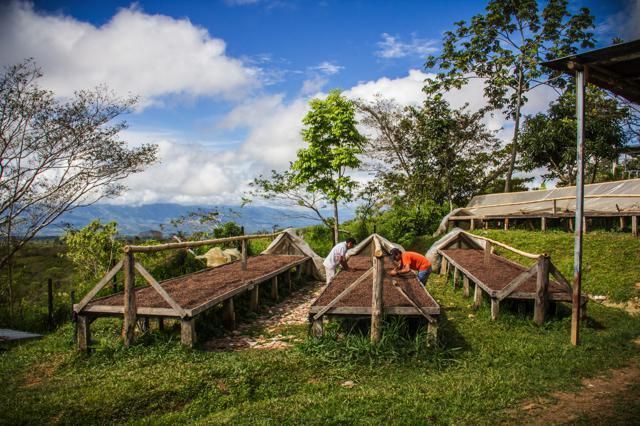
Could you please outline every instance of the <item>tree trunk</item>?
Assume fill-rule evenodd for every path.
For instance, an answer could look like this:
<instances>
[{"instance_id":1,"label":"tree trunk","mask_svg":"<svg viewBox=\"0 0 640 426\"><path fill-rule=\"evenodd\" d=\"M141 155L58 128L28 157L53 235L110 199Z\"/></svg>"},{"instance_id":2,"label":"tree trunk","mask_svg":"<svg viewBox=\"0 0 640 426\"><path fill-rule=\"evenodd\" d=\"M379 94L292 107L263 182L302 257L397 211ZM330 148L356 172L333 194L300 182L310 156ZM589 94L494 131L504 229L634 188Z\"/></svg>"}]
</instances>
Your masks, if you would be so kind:
<instances>
[{"instance_id":1,"label":"tree trunk","mask_svg":"<svg viewBox=\"0 0 640 426\"><path fill-rule=\"evenodd\" d=\"M520 66L518 73L518 82L515 117L514 128L514 132L512 144L511 154L508 171L505 177L505 185L504 192L511 192L512 186L511 182L518 151L518 143L520 119L520 115L522 94L522 63Z\"/></svg>"},{"instance_id":2,"label":"tree trunk","mask_svg":"<svg viewBox=\"0 0 640 426\"><path fill-rule=\"evenodd\" d=\"M338 208L338 204L337 199L334 199L333 202L334 217L333 234L333 242L334 246L338 243L339 239L339 223Z\"/></svg>"}]
</instances>

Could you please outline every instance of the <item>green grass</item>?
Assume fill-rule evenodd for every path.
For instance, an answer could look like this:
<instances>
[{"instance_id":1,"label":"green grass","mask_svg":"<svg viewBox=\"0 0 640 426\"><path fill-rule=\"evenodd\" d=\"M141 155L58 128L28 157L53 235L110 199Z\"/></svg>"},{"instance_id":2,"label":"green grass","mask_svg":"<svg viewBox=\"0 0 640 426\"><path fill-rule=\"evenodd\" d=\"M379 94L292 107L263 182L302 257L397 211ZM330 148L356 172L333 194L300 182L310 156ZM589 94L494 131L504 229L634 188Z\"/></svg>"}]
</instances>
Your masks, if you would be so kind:
<instances>
[{"instance_id":1,"label":"green grass","mask_svg":"<svg viewBox=\"0 0 640 426\"><path fill-rule=\"evenodd\" d=\"M640 296L640 289L635 286L640 282L640 239L627 234L611 232L596 232L585 234L583 241L583 291L596 295L606 295L613 301L626 301L634 297ZM475 233L510 245L521 250L533 253L546 253L550 255L552 261L571 283L573 276L574 235L570 233L559 231L546 232L517 230L504 231L500 230L482 230ZM497 248L497 252L516 261L527 264L532 262L501 248Z\"/></svg>"},{"instance_id":2,"label":"green grass","mask_svg":"<svg viewBox=\"0 0 640 426\"><path fill-rule=\"evenodd\" d=\"M488 305L476 312L471 309L469 299L465 299L439 276L431 276L431 291L444 308L440 344L428 347L418 338L405 336L392 321L384 333L389 342L374 350L358 332L347 334L334 324L331 338L306 340L293 349L274 351L207 352L180 348L177 333L154 333L144 336L130 349L123 348L118 337L119 321L102 319L94 323L95 352L90 355L75 354L71 346L71 326L66 326L42 341L25 344L0 355L0 405L0 423L133 423L137 424L214 423L344 423L393 424L436 423L487 424L505 419L507 411L520 401L558 389L575 389L583 377L595 375L602 369L623 366L639 349L632 341L640 335L640 320L617 310L595 305L590 308L590 319L582 332L583 344L576 348L569 344L570 319L567 311L539 328L533 324L529 314L522 315L503 308L499 322L491 322ZM306 338L306 325L288 326L286 332ZM348 379L356 383L351 390L340 385Z\"/></svg>"}]
</instances>

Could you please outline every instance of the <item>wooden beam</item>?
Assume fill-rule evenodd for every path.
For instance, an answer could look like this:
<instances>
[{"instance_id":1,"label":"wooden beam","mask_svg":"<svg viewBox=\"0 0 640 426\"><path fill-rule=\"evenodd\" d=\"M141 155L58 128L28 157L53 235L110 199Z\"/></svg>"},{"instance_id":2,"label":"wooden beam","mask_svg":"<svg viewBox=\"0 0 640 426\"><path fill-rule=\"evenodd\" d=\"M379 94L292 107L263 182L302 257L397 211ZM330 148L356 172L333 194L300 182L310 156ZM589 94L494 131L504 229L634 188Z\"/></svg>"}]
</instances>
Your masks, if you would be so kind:
<instances>
[{"instance_id":1,"label":"wooden beam","mask_svg":"<svg viewBox=\"0 0 640 426\"><path fill-rule=\"evenodd\" d=\"M234 306L234 301L233 297L228 299L223 302L223 322L226 329L232 330L236 330L236 318Z\"/></svg>"},{"instance_id":2,"label":"wooden beam","mask_svg":"<svg viewBox=\"0 0 640 426\"><path fill-rule=\"evenodd\" d=\"M275 300L276 302L278 299L278 277L277 275L273 277L271 281L271 299Z\"/></svg>"},{"instance_id":3,"label":"wooden beam","mask_svg":"<svg viewBox=\"0 0 640 426\"><path fill-rule=\"evenodd\" d=\"M100 305L91 304L84 309L82 313L101 314L108 316L120 316L125 314L124 306ZM177 312L171 308L159 308L137 307L136 311L136 315L143 316L159 316L173 318L179 318Z\"/></svg>"},{"instance_id":4,"label":"wooden beam","mask_svg":"<svg viewBox=\"0 0 640 426\"><path fill-rule=\"evenodd\" d=\"M620 231L624 231L625 225L625 218L624 216L620 216L619 219L619 229Z\"/></svg>"},{"instance_id":5,"label":"wooden beam","mask_svg":"<svg viewBox=\"0 0 640 426\"><path fill-rule=\"evenodd\" d=\"M568 281L557 267L550 261L549 264L549 271L556 279L562 286L564 286L568 293L568 294L572 294L573 290L572 291L572 287Z\"/></svg>"},{"instance_id":6,"label":"wooden beam","mask_svg":"<svg viewBox=\"0 0 640 426\"><path fill-rule=\"evenodd\" d=\"M495 298L491 298L491 319L495 321L499 316L499 307L500 301Z\"/></svg>"},{"instance_id":7,"label":"wooden beam","mask_svg":"<svg viewBox=\"0 0 640 426\"><path fill-rule=\"evenodd\" d=\"M475 220L476 219L472 218L470 220L470 229L471 231L475 230Z\"/></svg>"},{"instance_id":8,"label":"wooden beam","mask_svg":"<svg viewBox=\"0 0 640 426\"><path fill-rule=\"evenodd\" d=\"M124 315L123 328L122 332L125 346L129 346L133 343L136 321L136 308L135 285L135 261L133 253L125 253L124 262L123 266L125 275L124 284Z\"/></svg>"},{"instance_id":9,"label":"wooden beam","mask_svg":"<svg viewBox=\"0 0 640 426\"><path fill-rule=\"evenodd\" d=\"M519 287L523 283L537 273L538 269L538 264L534 264L529 270L523 272L517 276L502 289L497 293L496 298L499 301L501 301L507 297Z\"/></svg>"},{"instance_id":10,"label":"wooden beam","mask_svg":"<svg viewBox=\"0 0 640 426\"><path fill-rule=\"evenodd\" d=\"M289 293L291 293L293 289L292 285L291 270L292 269L288 269L284 274L285 282L287 285Z\"/></svg>"},{"instance_id":11,"label":"wooden beam","mask_svg":"<svg viewBox=\"0 0 640 426\"><path fill-rule=\"evenodd\" d=\"M509 230L509 219L507 216L504 220L504 230L507 231Z\"/></svg>"},{"instance_id":12,"label":"wooden beam","mask_svg":"<svg viewBox=\"0 0 640 426\"><path fill-rule=\"evenodd\" d=\"M384 255L381 243L377 235L374 235L372 241L373 239L373 256L377 257L378 258L383 256Z\"/></svg>"},{"instance_id":13,"label":"wooden beam","mask_svg":"<svg viewBox=\"0 0 640 426\"><path fill-rule=\"evenodd\" d=\"M484 237L478 235L470 234L465 231L461 231L465 234L468 235L472 238L479 239L489 242L493 245L501 247L511 251L524 257L532 259L537 259L541 254L534 254L522 251L503 243Z\"/></svg>"},{"instance_id":14,"label":"wooden beam","mask_svg":"<svg viewBox=\"0 0 640 426\"><path fill-rule=\"evenodd\" d=\"M75 323L77 340L76 342L77 350L80 351L88 351L90 344L91 340L90 325L90 320L88 316L84 315L78 315Z\"/></svg>"},{"instance_id":15,"label":"wooden beam","mask_svg":"<svg viewBox=\"0 0 640 426\"><path fill-rule=\"evenodd\" d=\"M537 274L536 293L534 309L534 320L539 326L544 322L547 305L547 297L549 281L549 256L541 256L537 264Z\"/></svg>"},{"instance_id":16,"label":"wooden beam","mask_svg":"<svg viewBox=\"0 0 640 426\"><path fill-rule=\"evenodd\" d=\"M631 217L632 227L632 236L637 237L638 237L638 216L633 216Z\"/></svg>"},{"instance_id":17,"label":"wooden beam","mask_svg":"<svg viewBox=\"0 0 640 426\"><path fill-rule=\"evenodd\" d=\"M463 297L467 298L470 294L470 290L469 279L466 275L463 275Z\"/></svg>"},{"instance_id":18,"label":"wooden beam","mask_svg":"<svg viewBox=\"0 0 640 426\"><path fill-rule=\"evenodd\" d=\"M484 250L484 255L483 262L485 266L489 264L491 259L492 245L493 243L490 241L486 241L485 247Z\"/></svg>"},{"instance_id":19,"label":"wooden beam","mask_svg":"<svg viewBox=\"0 0 640 426\"><path fill-rule=\"evenodd\" d=\"M313 319L316 320L320 319L325 313L333 307L341 300L348 295L361 283L367 279L373 274L374 270L373 267L368 270L352 283L337 296L329 303L321 308L316 314Z\"/></svg>"},{"instance_id":20,"label":"wooden beam","mask_svg":"<svg viewBox=\"0 0 640 426\"><path fill-rule=\"evenodd\" d=\"M247 242L246 240L242 240L241 245L241 270L246 272L247 268Z\"/></svg>"},{"instance_id":21,"label":"wooden beam","mask_svg":"<svg viewBox=\"0 0 640 426\"><path fill-rule=\"evenodd\" d=\"M381 330L383 310L383 282L385 273L384 268L384 258L374 256L372 259L373 265L372 295L371 310L371 325L370 338L372 343L375 344L379 343L381 336Z\"/></svg>"},{"instance_id":22,"label":"wooden beam","mask_svg":"<svg viewBox=\"0 0 640 426\"><path fill-rule=\"evenodd\" d=\"M453 288L455 291L457 284L457 282L459 278L459 272L458 268L454 267L453 282Z\"/></svg>"},{"instance_id":23,"label":"wooden beam","mask_svg":"<svg viewBox=\"0 0 640 426\"><path fill-rule=\"evenodd\" d=\"M426 318L429 323L435 323L436 319L434 318L421 308L404 290L401 286L399 286L396 280L392 280L392 284L395 289L416 309Z\"/></svg>"},{"instance_id":24,"label":"wooden beam","mask_svg":"<svg viewBox=\"0 0 640 426\"><path fill-rule=\"evenodd\" d=\"M480 286L477 281L475 281L474 298L473 308L478 309L482 304L482 290Z\"/></svg>"},{"instance_id":25,"label":"wooden beam","mask_svg":"<svg viewBox=\"0 0 640 426\"><path fill-rule=\"evenodd\" d=\"M442 256L440 271L441 276L442 275L446 275L447 269L447 263L448 261L446 257Z\"/></svg>"},{"instance_id":26,"label":"wooden beam","mask_svg":"<svg viewBox=\"0 0 640 426\"><path fill-rule=\"evenodd\" d=\"M139 262L135 262L135 268L143 277L161 296L177 313L182 319L186 316L186 312L166 291L154 278Z\"/></svg>"},{"instance_id":27,"label":"wooden beam","mask_svg":"<svg viewBox=\"0 0 640 426\"><path fill-rule=\"evenodd\" d=\"M193 347L197 340L196 330L195 325L195 318L183 318L181 321L181 343L188 347Z\"/></svg>"},{"instance_id":28,"label":"wooden beam","mask_svg":"<svg viewBox=\"0 0 640 426\"><path fill-rule=\"evenodd\" d=\"M238 241L243 241L264 238L272 238L283 233L284 231L268 234L245 235L197 241L191 241L145 246L128 245L123 248L123 252L154 252L166 250L197 247L207 245Z\"/></svg>"},{"instance_id":29,"label":"wooden beam","mask_svg":"<svg viewBox=\"0 0 640 426\"><path fill-rule=\"evenodd\" d=\"M361 307L333 307L326 312L325 315L355 315L363 317L370 317L371 313L371 306L363 306ZM416 316L422 316L421 312L417 310L412 306L385 306L383 310L384 315ZM430 315L438 315L441 313L439 307L433 306L423 306L422 310L426 312ZM308 312L314 314L322 307L312 306Z\"/></svg>"},{"instance_id":30,"label":"wooden beam","mask_svg":"<svg viewBox=\"0 0 640 426\"><path fill-rule=\"evenodd\" d=\"M125 260L120 260L100 281L78 304L74 306L74 311L79 314L82 310L96 295L119 271L123 266Z\"/></svg>"},{"instance_id":31,"label":"wooden beam","mask_svg":"<svg viewBox=\"0 0 640 426\"><path fill-rule=\"evenodd\" d=\"M542 216L541 219L541 231L543 231L543 232L547 230L547 218L544 216Z\"/></svg>"},{"instance_id":32,"label":"wooden beam","mask_svg":"<svg viewBox=\"0 0 640 426\"><path fill-rule=\"evenodd\" d=\"M312 321L311 328L311 332L313 336L318 337L322 337L324 332L323 321L322 317L318 319L313 319Z\"/></svg>"}]
</instances>

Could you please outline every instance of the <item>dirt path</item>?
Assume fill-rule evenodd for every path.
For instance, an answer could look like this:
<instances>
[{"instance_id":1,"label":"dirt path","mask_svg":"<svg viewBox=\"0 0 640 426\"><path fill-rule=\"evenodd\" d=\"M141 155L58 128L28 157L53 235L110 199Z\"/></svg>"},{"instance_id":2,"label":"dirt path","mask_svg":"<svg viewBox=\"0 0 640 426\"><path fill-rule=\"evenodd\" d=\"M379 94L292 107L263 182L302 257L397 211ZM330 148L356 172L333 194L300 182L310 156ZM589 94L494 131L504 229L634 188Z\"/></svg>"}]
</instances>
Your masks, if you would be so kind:
<instances>
[{"instance_id":1,"label":"dirt path","mask_svg":"<svg viewBox=\"0 0 640 426\"><path fill-rule=\"evenodd\" d=\"M279 330L289 325L306 324L308 320L308 314L311 303L316 299L324 287L324 283L316 281L296 291L280 303L269 308L269 310L259 315L257 319L239 324L237 329L224 337L210 340L202 345L207 350L238 350L250 348L255 349L279 349L291 347L293 343L299 341L298 336L278 334ZM251 330L257 329L264 329L264 333L273 337L262 336L251 337Z\"/></svg>"}]
</instances>

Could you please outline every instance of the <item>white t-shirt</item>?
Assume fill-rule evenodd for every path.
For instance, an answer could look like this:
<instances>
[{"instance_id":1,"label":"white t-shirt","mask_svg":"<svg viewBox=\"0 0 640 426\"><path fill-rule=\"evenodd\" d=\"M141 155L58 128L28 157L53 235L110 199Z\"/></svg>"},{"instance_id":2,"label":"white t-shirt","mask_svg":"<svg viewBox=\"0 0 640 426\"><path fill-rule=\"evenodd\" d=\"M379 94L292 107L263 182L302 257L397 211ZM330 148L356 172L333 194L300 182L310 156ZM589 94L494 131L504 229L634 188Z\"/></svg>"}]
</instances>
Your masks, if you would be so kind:
<instances>
[{"instance_id":1,"label":"white t-shirt","mask_svg":"<svg viewBox=\"0 0 640 426\"><path fill-rule=\"evenodd\" d=\"M326 258L323 263L326 268L334 269L338 266L340 262L340 258L345 256L347 249L347 242L342 242L335 245L332 249L329 254Z\"/></svg>"}]
</instances>

